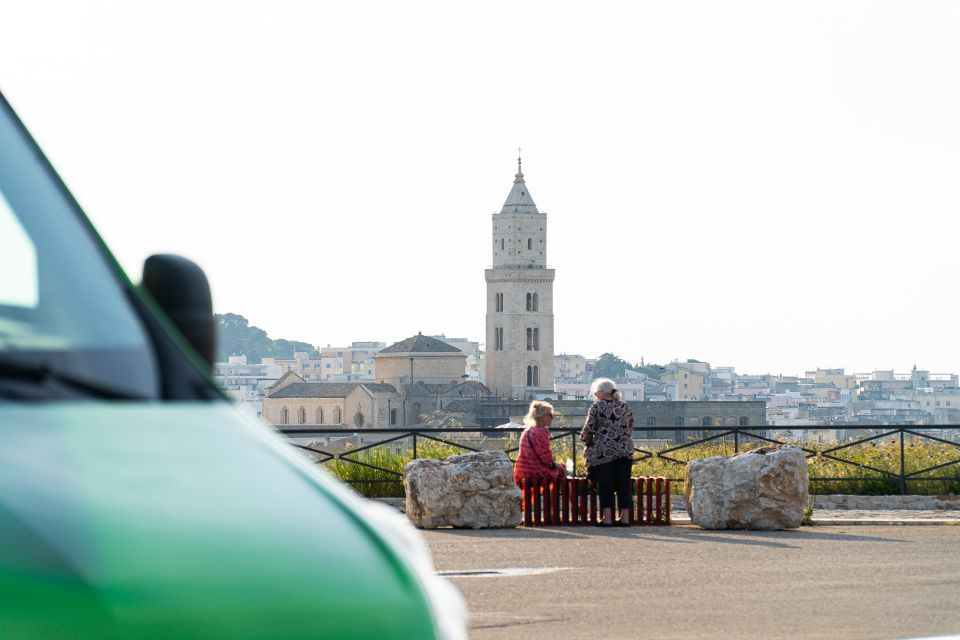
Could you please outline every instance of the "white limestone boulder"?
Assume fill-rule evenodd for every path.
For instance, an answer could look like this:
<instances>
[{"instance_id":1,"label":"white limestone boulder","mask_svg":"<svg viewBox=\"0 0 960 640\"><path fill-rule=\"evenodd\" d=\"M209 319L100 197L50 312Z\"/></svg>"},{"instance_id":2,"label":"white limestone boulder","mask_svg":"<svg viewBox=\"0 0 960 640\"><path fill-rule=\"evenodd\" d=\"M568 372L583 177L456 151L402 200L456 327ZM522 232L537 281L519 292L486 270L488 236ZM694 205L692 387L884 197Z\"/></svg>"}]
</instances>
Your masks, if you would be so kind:
<instances>
[{"instance_id":1,"label":"white limestone boulder","mask_svg":"<svg viewBox=\"0 0 960 640\"><path fill-rule=\"evenodd\" d=\"M521 503L521 491L515 486L513 478L513 464L504 452L476 452L439 459L418 459L407 463L404 469L405 513L414 525L420 528L433 528L447 526L466 528L499 528L519 526L522 522Z\"/></svg>"},{"instance_id":2,"label":"white limestone boulder","mask_svg":"<svg viewBox=\"0 0 960 640\"><path fill-rule=\"evenodd\" d=\"M692 523L708 529L739 529L772 530L799 528L808 501L809 481L806 459L803 450L792 445L779 449L763 449L730 457L713 457L689 462L685 472L685 489L686 507Z\"/></svg>"}]
</instances>

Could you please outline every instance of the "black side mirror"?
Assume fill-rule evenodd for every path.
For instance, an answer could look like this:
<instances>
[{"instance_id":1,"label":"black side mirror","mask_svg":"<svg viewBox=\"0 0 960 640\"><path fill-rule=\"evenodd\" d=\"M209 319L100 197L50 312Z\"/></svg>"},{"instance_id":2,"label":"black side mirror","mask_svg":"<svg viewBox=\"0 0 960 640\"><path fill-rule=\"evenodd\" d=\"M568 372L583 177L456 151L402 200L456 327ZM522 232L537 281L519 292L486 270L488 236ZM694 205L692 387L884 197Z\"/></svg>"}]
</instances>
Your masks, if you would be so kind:
<instances>
[{"instance_id":1,"label":"black side mirror","mask_svg":"<svg viewBox=\"0 0 960 640\"><path fill-rule=\"evenodd\" d=\"M144 263L142 281L142 286L207 364L212 366L216 348L216 327L212 310L212 300L208 280L200 267L191 261L177 255L162 254L150 256Z\"/></svg>"}]
</instances>

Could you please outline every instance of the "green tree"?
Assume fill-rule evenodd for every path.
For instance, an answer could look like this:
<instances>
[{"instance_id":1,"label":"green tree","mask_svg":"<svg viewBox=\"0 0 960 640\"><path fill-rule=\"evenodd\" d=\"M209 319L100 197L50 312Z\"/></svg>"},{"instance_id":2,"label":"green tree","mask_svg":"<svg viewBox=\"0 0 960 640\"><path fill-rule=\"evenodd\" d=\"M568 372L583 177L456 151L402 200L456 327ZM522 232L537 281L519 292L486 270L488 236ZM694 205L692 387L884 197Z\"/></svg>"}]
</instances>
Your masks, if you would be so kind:
<instances>
[{"instance_id":1,"label":"green tree","mask_svg":"<svg viewBox=\"0 0 960 640\"><path fill-rule=\"evenodd\" d=\"M222 362L232 355L245 355L250 363L258 363L264 357L292 358L294 351L306 351L312 356L318 356L319 352L315 347L305 342L280 339L274 340L270 339L265 331L255 326L251 326L246 318L236 313L215 314L218 331L218 345L216 359Z\"/></svg>"},{"instance_id":2,"label":"green tree","mask_svg":"<svg viewBox=\"0 0 960 640\"><path fill-rule=\"evenodd\" d=\"M282 339L272 340L273 344L273 353L274 357L289 358L293 357L294 352L306 352L313 356L320 356L319 350L311 344L305 342Z\"/></svg>"},{"instance_id":3,"label":"green tree","mask_svg":"<svg viewBox=\"0 0 960 640\"><path fill-rule=\"evenodd\" d=\"M618 378L623 376L626 369L631 368L631 364L612 353L608 352L601 355L598 359L596 366L596 373L598 377Z\"/></svg>"}]
</instances>

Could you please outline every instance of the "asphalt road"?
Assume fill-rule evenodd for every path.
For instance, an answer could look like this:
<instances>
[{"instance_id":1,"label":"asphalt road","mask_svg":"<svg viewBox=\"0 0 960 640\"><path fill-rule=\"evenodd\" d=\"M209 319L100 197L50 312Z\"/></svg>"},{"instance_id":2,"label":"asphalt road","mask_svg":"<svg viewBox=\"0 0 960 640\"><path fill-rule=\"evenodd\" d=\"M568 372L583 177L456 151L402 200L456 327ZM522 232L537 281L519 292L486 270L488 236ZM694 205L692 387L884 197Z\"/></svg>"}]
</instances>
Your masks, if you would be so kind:
<instances>
[{"instance_id":1,"label":"asphalt road","mask_svg":"<svg viewBox=\"0 0 960 640\"><path fill-rule=\"evenodd\" d=\"M774 639L781 638L912 638L960 634L960 526L811 527L789 532L718 532L687 526L626 529L568 528L470 531L447 529L424 532L440 572L547 569L543 574L477 574L450 578L466 596L471 612L471 639L482 640L514 638L673 639L700 638Z\"/></svg>"}]
</instances>

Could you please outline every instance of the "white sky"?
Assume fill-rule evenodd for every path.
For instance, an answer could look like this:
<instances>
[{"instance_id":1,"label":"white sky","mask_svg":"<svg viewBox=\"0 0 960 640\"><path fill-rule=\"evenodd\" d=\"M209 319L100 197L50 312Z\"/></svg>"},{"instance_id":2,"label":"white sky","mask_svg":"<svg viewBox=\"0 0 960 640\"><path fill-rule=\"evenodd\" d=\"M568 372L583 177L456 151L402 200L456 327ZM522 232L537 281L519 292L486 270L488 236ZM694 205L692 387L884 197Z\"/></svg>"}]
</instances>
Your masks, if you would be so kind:
<instances>
[{"instance_id":1,"label":"white sky","mask_svg":"<svg viewBox=\"0 0 960 640\"><path fill-rule=\"evenodd\" d=\"M162 2L0 2L0 86L133 278L149 253L176 252L198 261L211 279L216 311L240 313L273 336L334 345L362 339L394 342L420 331L483 340L485 305L484 266L490 263L490 214L499 210L512 185L517 145L522 146L527 183L539 208L549 213L548 261L555 269L556 351L594 356L608 349L631 361L693 357L746 372L796 372L822 367L960 370L960 344L956 338L958 217L960 197L960 4L949 2L564 3L552 2Z\"/></svg>"}]
</instances>

